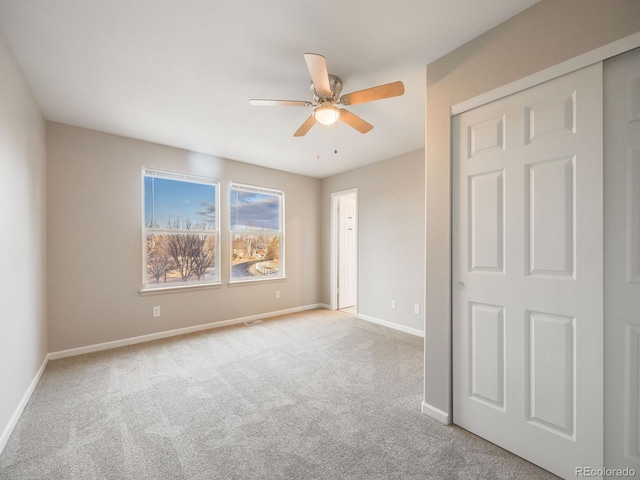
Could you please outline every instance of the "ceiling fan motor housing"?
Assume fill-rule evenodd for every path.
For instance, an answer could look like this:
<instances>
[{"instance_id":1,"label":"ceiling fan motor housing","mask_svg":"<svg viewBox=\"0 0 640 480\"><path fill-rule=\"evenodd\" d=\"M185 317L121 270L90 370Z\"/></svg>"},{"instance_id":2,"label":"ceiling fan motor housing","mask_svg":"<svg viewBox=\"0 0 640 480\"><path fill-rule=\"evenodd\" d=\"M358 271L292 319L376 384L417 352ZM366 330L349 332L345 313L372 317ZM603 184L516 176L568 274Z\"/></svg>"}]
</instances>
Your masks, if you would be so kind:
<instances>
[{"instance_id":1,"label":"ceiling fan motor housing","mask_svg":"<svg viewBox=\"0 0 640 480\"><path fill-rule=\"evenodd\" d=\"M329 83L331 95L322 97L318 95L312 81L310 85L310 89L314 96L313 99L315 104L334 103L339 100L342 89L342 80L338 77L329 73Z\"/></svg>"}]
</instances>

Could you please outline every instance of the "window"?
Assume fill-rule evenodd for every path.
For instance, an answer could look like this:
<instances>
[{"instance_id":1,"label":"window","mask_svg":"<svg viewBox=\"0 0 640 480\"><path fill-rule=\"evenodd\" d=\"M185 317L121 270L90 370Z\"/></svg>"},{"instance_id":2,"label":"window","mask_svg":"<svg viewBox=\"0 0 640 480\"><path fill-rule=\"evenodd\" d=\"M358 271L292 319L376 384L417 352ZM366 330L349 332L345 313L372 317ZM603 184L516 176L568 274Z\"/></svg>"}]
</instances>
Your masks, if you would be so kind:
<instances>
[{"instance_id":1,"label":"window","mask_svg":"<svg viewBox=\"0 0 640 480\"><path fill-rule=\"evenodd\" d=\"M282 191L232 183L230 189L231 270L231 281L250 281L284 277L283 238L283 223L284 195Z\"/></svg>"},{"instance_id":2,"label":"window","mask_svg":"<svg viewBox=\"0 0 640 480\"><path fill-rule=\"evenodd\" d=\"M219 264L218 241L219 237L218 216L218 196L219 186L216 180L200 177L143 169L144 188L144 259L143 288L148 289L219 283Z\"/></svg>"}]
</instances>

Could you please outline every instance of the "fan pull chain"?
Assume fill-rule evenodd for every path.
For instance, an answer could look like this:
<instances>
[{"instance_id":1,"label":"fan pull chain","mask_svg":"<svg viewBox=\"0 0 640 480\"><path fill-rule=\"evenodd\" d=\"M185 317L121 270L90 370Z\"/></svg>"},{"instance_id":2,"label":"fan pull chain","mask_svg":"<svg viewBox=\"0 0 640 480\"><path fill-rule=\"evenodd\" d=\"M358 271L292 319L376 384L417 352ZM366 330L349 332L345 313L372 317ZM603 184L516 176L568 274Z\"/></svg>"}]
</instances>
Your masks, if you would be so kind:
<instances>
[{"instance_id":1,"label":"fan pull chain","mask_svg":"<svg viewBox=\"0 0 640 480\"><path fill-rule=\"evenodd\" d=\"M322 156L321 153L322 139L323 137L325 141L329 140L327 136L328 132L323 135L323 128L316 128L314 133L315 137L316 147L316 160L320 160ZM333 129L333 140L334 146L333 151L334 155L338 155L338 124L333 125L325 128L329 128ZM328 153L328 150L325 150L325 153Z\"/></svg>"}]
</instances>

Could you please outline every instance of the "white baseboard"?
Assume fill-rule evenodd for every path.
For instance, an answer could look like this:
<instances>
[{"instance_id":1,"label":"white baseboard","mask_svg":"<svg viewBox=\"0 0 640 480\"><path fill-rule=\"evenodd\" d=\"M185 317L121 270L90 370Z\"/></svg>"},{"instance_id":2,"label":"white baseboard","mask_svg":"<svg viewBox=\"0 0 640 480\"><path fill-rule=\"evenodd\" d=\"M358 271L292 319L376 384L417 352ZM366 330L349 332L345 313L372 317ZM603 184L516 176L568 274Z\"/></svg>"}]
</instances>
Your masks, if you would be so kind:
<instances>
[{"instance_id":1,"label":"white baseboard","mask_svg":"<svg viewBox=\"0 0 640 480\"><path fill-rule=\"evenodd\" d=\"M436 420L445 425L451 425L451 419L450 414L430 405L423 401L422 406L422 413Z\"/></svg>"},{"instance_id":2,"label":"white baseboard","mask_svg":"<svg viewBox=\"0 0 640 480\"><path fill-rule=\"evenodd\" d=\"M34 379L32 381L5 429L0 436L0 455L5 447L17 423L33 393L49 361L49 356L47 355L44 360Z\"/></svg>"},{"instance_id":3,"label":"white baseboard","mask_svg":"<svg viewBox=\"0 0 640 480\"><path fill-rule=\"evenodd\" d=\"M310 305L243 317L206 324L166 331L140 336L76 348L50 353L47 359L52 360L112 349L155 340L176 336L242 323L253 320L273 317L281 315L319 308L325 308L323 304L313 304Z\"/></svg>"},{"instance_id":4,"label":"white baseboard","mask_svg":"<svg viewBox=\"0 0 640 480\"><path fill-rule=\"evenodd\" d=\"M402 325L392 322L380 319L363 314L358 313L357 318L373 323L404 332L415 336L424 337L424 332L420 330Z\"/></svg>"}]
</instances>

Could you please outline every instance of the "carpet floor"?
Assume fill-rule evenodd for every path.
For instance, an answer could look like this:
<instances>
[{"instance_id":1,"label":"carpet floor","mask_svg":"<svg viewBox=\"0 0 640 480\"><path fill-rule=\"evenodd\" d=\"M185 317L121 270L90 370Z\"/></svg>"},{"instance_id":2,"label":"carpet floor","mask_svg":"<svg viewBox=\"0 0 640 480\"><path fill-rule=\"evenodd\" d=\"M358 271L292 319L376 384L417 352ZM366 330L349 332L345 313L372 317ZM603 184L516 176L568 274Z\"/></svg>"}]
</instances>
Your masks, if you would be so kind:
<instances>
[{"instance_id":1,"label":"carpet floor","mask_svg":"<svg viewBox=\"0 0 640 480\"><path fill-rule=\"evenodd\" d=\"M406 479L552 479L557 477L458 427L446 427L422 414L423 339L360 320L343 312L315 310L268 319L258 324L227 327L50 362L0 457L0 480L42 479L53 480L82 479L203 479L371 480Z\"/></svg>"}]
</instances>

